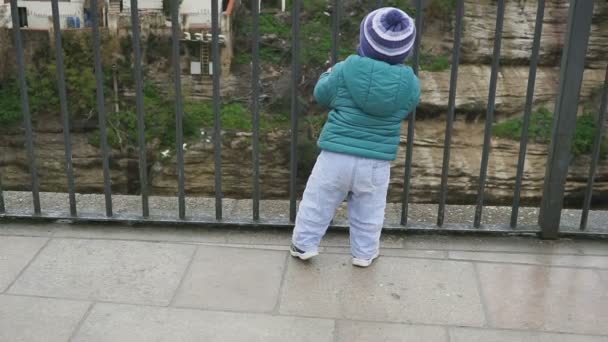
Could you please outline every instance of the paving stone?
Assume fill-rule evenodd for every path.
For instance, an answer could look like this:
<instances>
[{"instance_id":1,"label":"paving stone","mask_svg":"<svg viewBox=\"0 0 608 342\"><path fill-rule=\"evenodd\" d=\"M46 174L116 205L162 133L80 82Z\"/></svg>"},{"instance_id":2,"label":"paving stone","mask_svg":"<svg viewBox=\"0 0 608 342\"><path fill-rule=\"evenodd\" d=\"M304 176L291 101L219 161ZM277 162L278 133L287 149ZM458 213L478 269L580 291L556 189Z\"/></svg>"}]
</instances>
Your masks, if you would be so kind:
<instances>
[{"instance_id":1,"label":"paving stone","mask_svg":"<svg viewBox=\"0 0 608 342\"><path fill-rule=\"evenodd\" d=\"M161 342L197 342L201 341L210 342L244 341L253 342L307 342L311 341L322 342L333 342L334 323L332 320L286 317L256 314L250 314L202 311L197 310L105 304L97 304L75 337L73 342L113 342L117 341L140 342L156 341Z\"/></svg>"},{"instance_id":2,"label":"paving stone","mask_svg":"<svg viewBox=\"0 0 608 342\"><path fill-rule=\"evenodd\" d=\"M8 235L17 236L34 236L47 237L53 235L54 229L58 227L58 225L46 224L33 224L11 223L2 223L0 226L0 236Z\"/></svg>"},{"instance_id":3,"label":"paving stone","mask_svg":"<svg viewBox=\"0 0 608 342\"><path fill-rule=\"evenodd\" d=\"M608 256L605 257L599 256L566 255L552 254L537 255L531 254L507 253L468 252L456 251L450 251L449 254L450 259L461 260L470 260L490 262L511 263L516 263L546 265L578 267L604 268L608 269Z\"/></svg>"},{"instance_id":4,"label":"paving stone","mask_svg":"<svg viewBox=\"0 0 608 342\"><path fill-rule=\"evenodd\" d=\"M593 270L500 264L477 264L479 275L490 324L494 327L597 335L608 334L608 296L606 296L606 286L602 282L597 272Z\"/></svg>"},{"instance_id":5,"label":"paving stone","mask_svg":"<svg viewBox=\"0 0 608 342\"><path fill-rule=\"evenodd\" d=\"M558 334L535 332L525 332L501 330L487 330L463 328L454 328L450 330L451 342L608 342L608 337L588 336L564 334Z\"/></svg>"},{"instance_id":6,"label":"paving stone","mask_svg":"<svg viewBox=\"0 0 608 342\"><path fill-rule=\"evenodd\" d=\"M276 245L291 245L291 230L287 229L273 229L251 230L245 229L243 230L230 230L226 237L226 243L239 244L256 244L263 245L261 244Z\"/></svg>"},{"instance_id":7,"label":"paving stone","mask_svg":"<svg viewBox=\"0 0 608 342\"><path fill-rule=\"evenodd\" d=\"M583 254L596 255L604 255L608 256L608 241L581 241L575 241L575 245Z\"/></svg>"},{"instance_id":8,"label":"paving stone","mask_svg":"<svg viewBox=\"0 0 608 342\"><path fill-rule=\"evenodd\" d=\"M472 264L463 262L385 257L379 258L372 267L365 269L353 267L349 256L343 255L322 255L307 264L294 259L289 262L281 301L280 312L287 314L348 319L410 323L449 324L469 326L480 326L485 322Z\"/></svg>"},{"instance_id":9,"label":"paving stone","mask_svg":"<svg viewBox=\"0 0 608 342\"><path fill-rule=\"evenodd\" d=\"M117 225L71 225L57 228L54 237L76 238L97 239L118 239L148 241L176 242L197 243L222 243L226 241L226 232L221 229L189 228L181 227L132 227Z\"/></svg>"},{"instance_id":10,"label":"paving stone","mask_svg":"<svg viewBox=\"0 0 608 342\"><path fill-rule=\"evenodd\" d=\"M430 236L414 236L408 237L405 241L405 248L432 250L448 250L471 251L506 252L516 252L546 254L577 254L579 251L572 240L546 241L540 240L536 238L512 237L483 237L461 236Z\"/></svg>"},{"instance_id":11,"label":"paving stone","mask_svg":"<svg viewBox=\"0 0 608 342\"><path fill-rule=\"evenodd\" d=\"M181 307L257 312L268 312L273 310L278 300L281 282L287 253L283 251L275 251L205 246L200 246L193 262L176 297L175 305Z\"/></svg>"},{"instance_id":12,"label":"paving stone","mask_svg":"<svg viewBox=\"0 0 608 342\"><path fill-rule=\"evenodd\" d=\"M40 250L47 240L46 238L36 237L0 236L0 292L4 292L7 288L32 259L36 253Z\"/></svg>"},{"instance_id":13,"label":"paving stone","mask_svg":"<svg viewBox=\"0 0 608 342\"><path fill-rule=\"evenodd\" d=\"M51 241L38 257L11 288L10 293L54 297L135 303L168 305L184 273L195 247L188 245L126 241L60 239Z\"/></svg>"},{"instance_id":14,"label":"paving stone","mask_svg":"<svg viewBox=\"0 0 608 342\"><path fill-rule=\"evenodd\" d=\"M417 258L440 259L445 259L448 252L444 251L420 250L409 250L401 248L381 248L380 251L381 256L408 257ZM323 253L331 253L346 254L351 255L350 248L344 247L325 247L320 250L322 254Z\"/></svg>"},{"instance_id":15,"label":"paving stone","mask_svg":"<svg viewBox=\"0 0 608 342\"><path fill-rule=\"evenodd\" d=\"M236 244L258 244L281 245L291 245L292 230L288 229L269 229L267 230L231 230L227 237L226 242ZM320 245L326 247L346 247L350 246L349 236L347 231L329 231L322 240ZM402 235L387 232L382 235L381 242L381 247L394 248L402 248L404 239Z\"/></svg>"},{"instance_id":16,"label":"paving stone","mask_svg":"<svg viewBox=\"0 0 608 342\"><path fill-rule=\"evenodd\" d=\"M0 341L13 342L63 342L67 341L75 328L88 309L90 303L81 301L74 301L38 298L14 296L0 295Z\"/></svg>"},{"instance_id":17,"label":"paving stone","mask_svg":"<svg viewBox=\"0 0 608 342\"><path fill-rule=\"evenodd\" d=\"M400 324L376 323L345 321L339 321L336 326L337 332L336 334L337 338L336 342L368 342L372 341L377 342L447 342L448 340L446 329L441 327L419 326Z\"/></svg>"}]
</instances>

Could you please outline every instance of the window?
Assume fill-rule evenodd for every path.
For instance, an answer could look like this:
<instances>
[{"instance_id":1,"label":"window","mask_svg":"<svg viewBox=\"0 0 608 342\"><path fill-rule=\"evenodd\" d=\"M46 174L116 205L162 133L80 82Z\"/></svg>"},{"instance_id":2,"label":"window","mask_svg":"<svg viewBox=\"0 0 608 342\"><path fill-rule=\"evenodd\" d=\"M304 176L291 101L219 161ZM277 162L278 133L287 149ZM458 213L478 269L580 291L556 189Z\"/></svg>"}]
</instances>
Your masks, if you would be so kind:
<instances>
[{"instance_id":1,"label":"window","mask_svg":"<svg viewBox=\"0 0 608 342\"><path fill-rule=\"evenodd\" d=\"M18 9L19 23L20 27L28 27L27 10L27 8L23 7L18 7Z\"/></svg>"}]
</instances>

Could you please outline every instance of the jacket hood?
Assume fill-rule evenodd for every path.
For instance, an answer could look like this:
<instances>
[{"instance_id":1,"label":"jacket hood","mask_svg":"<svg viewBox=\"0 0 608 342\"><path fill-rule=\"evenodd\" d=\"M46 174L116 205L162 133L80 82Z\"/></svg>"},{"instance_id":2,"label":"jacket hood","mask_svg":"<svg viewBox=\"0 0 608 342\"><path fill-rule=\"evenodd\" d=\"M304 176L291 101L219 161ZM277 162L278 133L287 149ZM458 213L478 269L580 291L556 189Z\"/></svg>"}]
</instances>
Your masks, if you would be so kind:
<instances>
[{"instance_id":1,"label":"jacket hood","mask_svg":"<svg viewBox=\"0 0 608 342\"><path fill-rule=\"evenodd\" d=\"M418 104L416 102L420 92L417 78L409 66L401 65L391 65L387 63L364 57L353 55L346 59L343 66L343 75L345 84L357 106L366 113L376 116L390 116L400 111L412 109Z\"/></svg>"}]
</instances>

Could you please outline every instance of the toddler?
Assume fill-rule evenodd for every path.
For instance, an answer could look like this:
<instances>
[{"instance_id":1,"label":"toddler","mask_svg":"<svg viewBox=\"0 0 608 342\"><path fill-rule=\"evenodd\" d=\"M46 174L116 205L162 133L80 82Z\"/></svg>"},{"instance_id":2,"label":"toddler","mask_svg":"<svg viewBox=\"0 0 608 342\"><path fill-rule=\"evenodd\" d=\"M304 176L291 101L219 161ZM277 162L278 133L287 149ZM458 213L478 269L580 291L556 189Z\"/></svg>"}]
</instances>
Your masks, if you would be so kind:
<instances>
[{"instance_id":1,"label":"toddler","mask_svg":"<svg viewBox=\"0 0 608 342\"><path fill-rule=\"evenodd\" d=\"M291 255L306 260L318 255L318 246L336 212L339 205L347 199L352 261L354 266L367 267L378 257L381 230L383 226L390 173L390 161L395 160L400 140L402 122L415 108L419 102L420 92L419 82L412 69L404 64L414 45L416 34L414 21L404 11L388 7L373 11L366 16L360 25L360 44L357 52L322 75L314 88L314 95L318 103L330 109L329 115L318 142L321 151L308 182L300 205L292 240Z\"/></svg>"}]
</instances>

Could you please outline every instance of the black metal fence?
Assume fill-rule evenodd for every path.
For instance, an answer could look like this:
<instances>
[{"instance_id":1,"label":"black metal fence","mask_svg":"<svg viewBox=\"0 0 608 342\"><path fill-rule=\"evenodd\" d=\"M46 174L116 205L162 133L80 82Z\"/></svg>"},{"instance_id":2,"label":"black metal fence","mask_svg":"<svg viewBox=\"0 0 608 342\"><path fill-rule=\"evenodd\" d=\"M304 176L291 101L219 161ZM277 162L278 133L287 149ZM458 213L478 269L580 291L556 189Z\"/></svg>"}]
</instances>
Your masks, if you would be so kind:
<instances>
[{"instance_id":1,"label":"black metal fence","mask_svg":"<svg viewBox=\"0 0 608 342\"><path fill-rule=\"evenodd\" d=\"M0 183L0 218L15 218L19 217L92 221L152 222L175 222L217 225L263 226L289 226L295 219L297 212L297 140L299 109L298 92L301 68L300 57L300 15L303 0L294 0L292 6L291 131L289 223L265 222L260 219L260 108L259 98L260 60L260 8L258 0L253 0L251 5L253 19L252 34L254 38L252 51L253 187L251 219L239 221L224 217L222 210L221 131L220 122L220 63L213 63L213 92L215 179L215 219L201 219L187 213L185 187L182 90L180 78L180 25L172 24L172 43L175 101L176 143L178 178L178 218L154 215L150 212L147 171L140 32L137 0L131 0L132 38L139 156L139 174L141 189L141 214L114 215L109 162L110 154L108 142L100 43L98 0L91 0L92 27L101 151L102 155L105 203L105 216L79 214L75 190L70 123L58 6L58 0L51 0L59 94L65 149L65 160L69 197L69 214L46 212L41 208L38 173L36 163L24 61L22 36L19 23L17 0L10 0L11 10L27 155L30 168L33 213L19 214L6 209ZM464 0L457 0L447 117L444 143L440 193L436 223L410 225L408 219L415 134L416 112L409 116L408 122L405 170L400 224L389 228L420 230L455 230L500 232L539 233L546 238L554 238L560 235L560 218L563 208L564 188L569 162L594 5L592 0L571 0L564 47L562 56L558 97L556 103L552 140L549 150L538 226L518 227L518 218L531 115L533 105L536 74L539 59L545 0L539 0L531 55L526 99L510 222L498 226L486 227L481 225L494 116L502 34L505 14L505 0L497 0L497 15L485 127L476 205L473 225L444 225L450 165L450 155L456 104L456 94L464 11ZM595 175L600 157L600 148L608 102L608 67L598 118L598 131L592 150L592 157L579 230L586 230ZM417 35L413 56L413 68L417 74L420 66L421 29L424 19L423 0L415 0ZM332 63L337 63L341 8L340 0L332 0ZM212 1L212 52L214 61L219 60L219 10L217 1ZM178 1L171 1L171 23L179 23Z\"/></svg>"}]
</instances>

